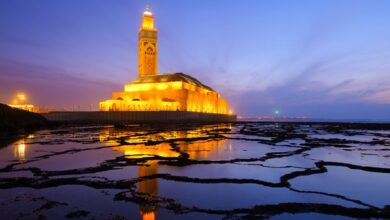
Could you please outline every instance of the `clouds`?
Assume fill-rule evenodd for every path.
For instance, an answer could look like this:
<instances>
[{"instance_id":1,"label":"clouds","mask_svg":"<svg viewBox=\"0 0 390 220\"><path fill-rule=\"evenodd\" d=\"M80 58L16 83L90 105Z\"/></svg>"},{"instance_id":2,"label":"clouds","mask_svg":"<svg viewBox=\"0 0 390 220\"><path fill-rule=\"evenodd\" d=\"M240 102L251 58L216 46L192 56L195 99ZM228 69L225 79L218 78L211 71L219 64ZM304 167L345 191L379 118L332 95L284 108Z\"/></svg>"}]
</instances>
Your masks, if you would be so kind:
<instances>
[{"instance_id":1,"label":"clouds","mask_svg":"<svg viewBox=\"0 0 390 220\"><path fill-rule=\"evenodd\" d=\"M266 1L248 0L241 2L221 0L209 1L187 1L166 0L149 2L156 17L156 25L159 30L159 72L184 72L191 75L217 90L229 100L238 114L267 114L278 106L288 110L284 113L295 115L318 115L326 109L337 117L338 111L332 109L374 105L389 104L390 65L388 61L390 57L390 29L386 28L390 25L390 4L386 1L352 1L346 0L312 1L300 0ZM137 76L137 32L146 2L124 0L112 2L94 0L78 1L57 0L55 4L49 0L43 0L39 5L34 2L0 1L0 23L3 27L0 34L0 101L5 102L19 89L27 91L38 104L56 107L97 104L99 100L109 98L112 91L121 90L123 85ZM372 113L382 107L372 107ZM383 112L383 117L389 116Z\"/></svg>"},{"instance_id":2,"label":"clouds","mask_svg":"<svg viewBox=\"0 0 390 220\"><path fill-rule=\"evenodd\" d=\"M0 102L5 103L9 103L10 101L17 92L23 92L27 93L30 101L42 107L59 108L70 108L75 105L79 106L83 109L89 109L92 105L95 110L99 101L105 98L110 98L111 91L121 90L122 85L108 82L110 81L100 80L92 78L83 78L83 74L77 73L67 72L62 69L56 67L37 65L4 59L0 59Z\"/></svg>"},{"instance_id":3,"label":"clouds","mask_svg":"<svg viewBox=\"0 0 390 220\"><path fill-rule=\"evenodd\" d=\"M295 115L322 118L353 119L390 119L390 107L389 103L390 91L390 77L386 77L389 73L376 70L375 75L367 77L366 74L359 72L349 72L350 66L365 70L362 66L367 64L358 62L352 63L339 62L339 59L324 59L311 63L307 63L301 67L291 71L287 70L291 75L276 83L271 83L272 77L264 78L261 83L268 85L256 87L258 78L253 76L252 81L252 87L241 92L232 93L224 90L224 94L228 94L228 98L233 104L235 111L243 115L249 115L253 116L264 115L272 115L273 109L281 109L283 115Z\"/></svg>"}]
</instances>

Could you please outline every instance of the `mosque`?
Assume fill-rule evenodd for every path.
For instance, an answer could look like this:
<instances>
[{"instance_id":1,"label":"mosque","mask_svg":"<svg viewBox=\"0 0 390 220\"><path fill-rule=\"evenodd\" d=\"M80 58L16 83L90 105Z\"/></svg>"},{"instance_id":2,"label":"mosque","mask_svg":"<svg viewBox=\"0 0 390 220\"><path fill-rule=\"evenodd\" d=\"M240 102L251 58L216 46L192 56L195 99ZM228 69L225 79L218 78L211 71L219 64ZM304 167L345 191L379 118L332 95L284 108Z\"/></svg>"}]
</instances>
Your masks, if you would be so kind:
<instances>
[{"instance_id":1,"label":"mosque","mask_svg":"<svg viewBox=\"0 0 390 220\"><path fill-rule=\"evenodd\" d=\"M99 103L99 107L100 111L182 111L206 113L227 114L233 114L228 108L228 104L226 100L222 98L220 94L193 77L183 73L158 74L158 63L157 30L154 24L154 17L148 6L147 6L142 18L142 24L139 30L138 37L138 78L132 82L124 85L124 91L112 93L112 99L103 101Z\"/></svg>"}]
</instances>

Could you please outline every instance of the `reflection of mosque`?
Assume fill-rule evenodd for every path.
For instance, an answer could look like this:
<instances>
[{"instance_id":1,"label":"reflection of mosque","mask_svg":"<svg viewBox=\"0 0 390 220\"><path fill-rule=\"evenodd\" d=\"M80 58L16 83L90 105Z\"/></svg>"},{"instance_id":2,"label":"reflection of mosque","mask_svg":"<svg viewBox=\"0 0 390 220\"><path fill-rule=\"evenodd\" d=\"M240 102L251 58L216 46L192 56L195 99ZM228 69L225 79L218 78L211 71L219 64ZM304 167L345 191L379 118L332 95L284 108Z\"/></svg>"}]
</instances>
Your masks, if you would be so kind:
<instances>
[{"instance_id":1,"label":"reflection of mosque","mask_svg":"<svg viewBox=\"0 0 390 220\"><path fill-rule=\"evenodd\" d=\"M149 195L152 196L157 196L158 194L158 179L150 179L152 180L143 181L139 183L138 190L140 193L144 193ZM143 220L154 220L158 208L153 205L142 205L140 208L140 216L141 214ZM140 166L139 169L138 175L141 176L146 176L150 175L155 174L158 172L158 168L157 161L153 161L148 165L150 166Z\"/></svg>"},{"instance_id":2,"label":"reflection of mosque","mask_svg":"<svg viewBox=\"0 0 390 220\"><path fill-rule=\"evenodd\" d=\"M113 128L109 128L101 131L100 140L110 146L113 146L113 150L122 152L130 158L134 158L149 157L155 155L163 157L178 157L180 154L172 150L170 143L163 143L151 146L143 144L117 146L117 141L122 137L130 137L136 133L135 132L120 130ZM177 142L181 151L188 153L191 159L206 159L218 153L219 148L225 144L226 144L226 139L220 139L218 140L212 140L188 142ZM149 140L164 139L176 139L195 138L205 136L205 132L212 129L220 129L231 128L230 124L226 124L224 125L203 126L192 130L182 131L175 131L163 132L151 135L145 134L145 135ZM158 196L158 179L153 179L140 182L138 186L138 192L146 194L152 197ZM139 176L146 176L158 173L158 161L152 160L147 162L146 166L139 166L138 173ZM140 208L140 214L143 220L153 220L156 218L157 208L153 205L142 205ZM130 143L142 142L140 138L129 139L125 140Z\"/></svg>"}]
</instances>

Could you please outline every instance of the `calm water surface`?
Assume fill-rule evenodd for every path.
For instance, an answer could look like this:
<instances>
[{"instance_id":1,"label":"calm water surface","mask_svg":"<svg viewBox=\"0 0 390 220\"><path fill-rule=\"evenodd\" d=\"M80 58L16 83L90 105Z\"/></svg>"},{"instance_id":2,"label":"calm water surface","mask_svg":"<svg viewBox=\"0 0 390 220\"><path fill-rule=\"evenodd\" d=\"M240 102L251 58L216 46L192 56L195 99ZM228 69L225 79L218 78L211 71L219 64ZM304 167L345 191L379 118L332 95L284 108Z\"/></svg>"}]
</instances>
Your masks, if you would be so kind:
<instances>
[{"instance_id":1,"label":"calm water surface","mask_svg":"<svg viewBox=\"0 0 390 220\"><path fill-rule=\"evenodd\" d=\"M315 219L390 218L390 129L359 126L354 127L334 124L283 124L261 123L234 123L236 124L155 126L149 125L70 127L41 131L16 137L2 137L0 152L0 215L6 219L175 219Z\"/></svg>"}]
</instances>

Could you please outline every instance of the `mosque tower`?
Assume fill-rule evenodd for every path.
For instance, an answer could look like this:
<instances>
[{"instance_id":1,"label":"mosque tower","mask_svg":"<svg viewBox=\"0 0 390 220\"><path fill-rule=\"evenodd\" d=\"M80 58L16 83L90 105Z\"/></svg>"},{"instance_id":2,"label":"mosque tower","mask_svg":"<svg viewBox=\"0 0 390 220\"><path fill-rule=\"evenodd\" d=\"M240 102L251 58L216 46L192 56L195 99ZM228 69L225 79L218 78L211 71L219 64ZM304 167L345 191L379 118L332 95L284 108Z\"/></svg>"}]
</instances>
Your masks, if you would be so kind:
<instances>
[{"instance_id":1,"label":"mosque tower","mask_svg":"<svg viewBox=\"0 0 390 220\"><path fill-rule=\"evenodd\" d=\"M158 63L157 58L157 30L154 26L154 19L153 15L150 10L149 6L146 6L146 10L143 14L142 20L142 24L139 30L138 38L138 77L140 78L144 76L152 76L157 75L158 71L157 67Z\"/></svg>"},{"instance_id":2,"label":"mosque tower","mask_svg":"<svg viewBox=\"0 0 390 220\"><path fill-rule=\"evenodd\" d=\"M131 82L124 85L124 91L112 92L112 99L106 100L99 103L99 109L102 111L109 111L160 112L191 112L206 113L226 115L232 113L228 108L228 102L217 92L204 84L192 76L179 72L175 73L166 73L158 74L157 45L157 30L154 25L154 18L148 5L142 17L142 23L138 35L138 78ZM165 117L165 113L156 114L156 120ZM139 117L134 114L134 118Z\"/></svg>"}]
</instances>

